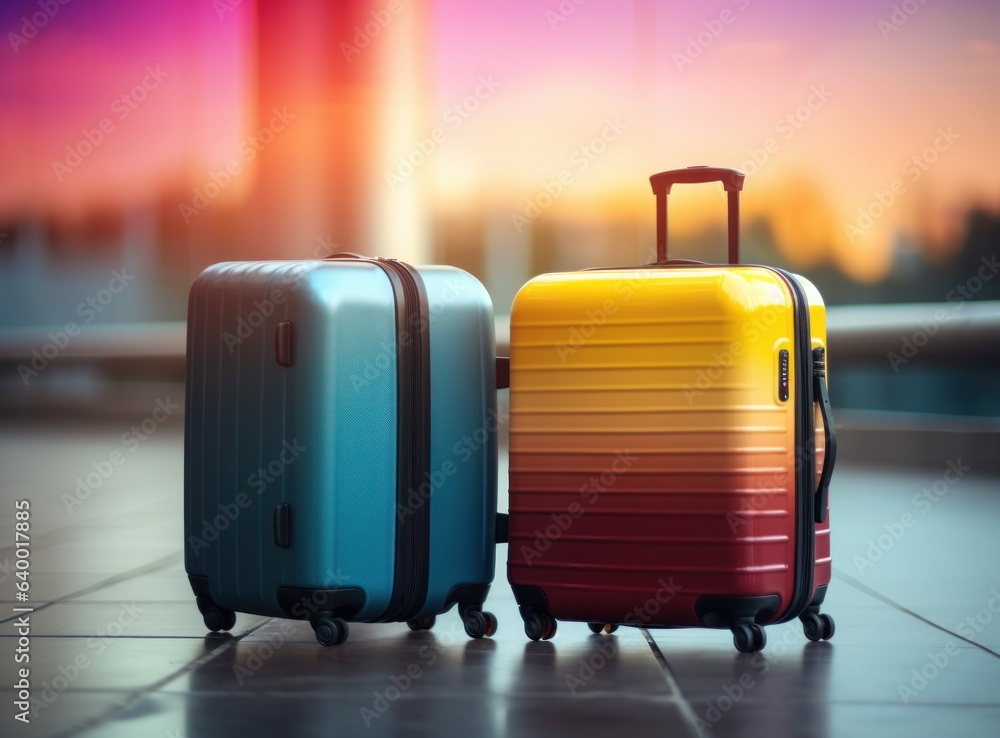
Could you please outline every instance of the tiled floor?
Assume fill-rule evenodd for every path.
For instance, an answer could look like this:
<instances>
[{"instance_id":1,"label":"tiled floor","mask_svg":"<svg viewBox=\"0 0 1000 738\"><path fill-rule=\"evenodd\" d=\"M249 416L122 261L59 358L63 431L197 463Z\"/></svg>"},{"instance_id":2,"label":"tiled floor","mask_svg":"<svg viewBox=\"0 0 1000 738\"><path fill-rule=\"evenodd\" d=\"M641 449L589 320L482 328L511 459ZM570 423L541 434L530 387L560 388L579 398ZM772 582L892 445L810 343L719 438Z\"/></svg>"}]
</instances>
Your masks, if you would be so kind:
<instances>
[{"instance_id":1,"label":"tiled floor","mask_svg":"<svg viewBox=\"0 0 1000 738\"><path fill-rule=\"evenodd\" d=\"M132 452L120 444L130 422L0 424L0 694L0 735L61 736L478 736L608 735L996 736L1000 720L1000 480L969 471L929 505L913 497L943 478L949 459L941 459L936 472L857 468L845 460L834 480L835 577L826 609L837 617L837 634L830 643L808 643L797 623L768 628L769 644L761 655L738 655L727 632L619 630L614 636L593 636L584 624L562 623L555 641L532 643L526 639L501 567L488 606L501 620L496 638L470 642L453 612L442 617L432 632L410 633L404 625L352 625L350 641L338 648L320 647L307 624L241 615L232 636L206 636L184 576L180 553L182 490L181 420L174 417ZM13 722L14 682L14 498L32 502L31 675L36 711L29 727ZM126 459L84 502L68 511L63 497L116 448Z\"/></svg>"}]
</instances>

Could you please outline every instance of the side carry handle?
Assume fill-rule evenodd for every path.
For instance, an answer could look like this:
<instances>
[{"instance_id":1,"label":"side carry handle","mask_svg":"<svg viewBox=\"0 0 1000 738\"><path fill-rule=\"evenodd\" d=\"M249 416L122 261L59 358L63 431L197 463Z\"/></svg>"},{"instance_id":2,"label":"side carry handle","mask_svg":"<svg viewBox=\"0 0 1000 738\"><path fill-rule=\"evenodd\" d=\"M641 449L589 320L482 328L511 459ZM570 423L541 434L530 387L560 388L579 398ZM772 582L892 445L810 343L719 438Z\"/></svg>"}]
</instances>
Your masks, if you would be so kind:
<instances>
[{"instance_id":1,"label":"side carry handle","mask_svg":"<svg viewBox=\"0 0 1000 738\"><path fill-rule=\"evenodd\" d=\"M496 513L495 532L495 544L508 543L509 541L509 513Z\"/></svg>"},{"instance_id":2,"label":"side carry handle","mask_svg":"<svg viewBox=\"0 0 1000 738\"><path fill-rule=\"evenodd\" d=\"M496 359L496 369L495 373L496 379L496 386L497 390L505 389L509 389L510 367L510 358L498 356Z\"/></svg>"},{"instance_id":3,"label":"side carry handle","mask_svg":"<svg viewBox=\"0 0 1000 738\"><path fill-rule=\"evenodd\" d=\"M825 445L824 462L817 485L815 501L815 522L819 524L826 521L829 497L829 487L837 453L837 438L832 416L832 411L826 378L825 361L825 349L816 347L813 351L813 363L814 391L816 400L819 404L824 427Z\"/></svg>"},{"instance_id":4,"label":"side carry handle","mask_svg":"<svg viewBox=\"0 0 1000 738\"><path fill-rule=\"evenodd\" d=\"M496 359L496 384L497 390L505 389L509 388L510 366L510 358L497 356ZM496 513L495 532L495 541L497 544L508 543L509 539L509 515L505 513Z\"/></svg>"},{"instance_id":5,"label":"side carry handle","mask_svg":"<svg viewBox=\"0 0 1000 738\"><path fill-rule=\"evenodd\" d=\"M651 176L650 181L656 199L657 217L657 263L664 263L668 261L667 237L667 199L673 184L697 184L719 181L728 194L728 242L729 264L734 265L739 264L739 193L743 187L745 176L744 172L734 169L703 166L693 166L686 168L665 171Z\"/></svg>"}]
</instances>

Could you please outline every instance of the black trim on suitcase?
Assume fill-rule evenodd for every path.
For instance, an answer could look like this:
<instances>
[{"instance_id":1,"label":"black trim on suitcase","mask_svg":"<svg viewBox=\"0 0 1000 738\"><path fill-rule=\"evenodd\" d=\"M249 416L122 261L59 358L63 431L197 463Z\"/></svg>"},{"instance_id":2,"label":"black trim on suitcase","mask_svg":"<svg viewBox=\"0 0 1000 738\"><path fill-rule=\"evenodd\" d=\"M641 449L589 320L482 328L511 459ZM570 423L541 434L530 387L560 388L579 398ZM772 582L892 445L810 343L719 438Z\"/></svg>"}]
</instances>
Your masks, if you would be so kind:
<instances>
[{"instance_id":1,"label":"black trim on suitcase","mask_svg":"<svg viewBox=\"0 0 1000 738\"><path fill-rule=\"evenodd\" d=\"M305 589L289 587L279 587L277 591L278 603L284 613L290 618L305 620L313 620L315 616L338 617L350 621L355 614L361 610L366 600L365 592L358 588L326 589Z\"/></svg>"},{"instance_id":2,"label":"black trim on suitcase","mask_svg":"<svg viewBox=\"0 0 1000 738\"><path fill-rule=\"evenodd\" d=\"M430 531L430 501L424 498L418 506L410 501L430 472L430 356L427 299L423 284L416 270L397 260L380 258L371 261L383 270L392 284L396 300L397 378L397 476L395 568L393 590L388 607L377 622L395 622L412 619L422 609L427 596Z\"/></svg>"},{"instance_id":3,"label":"black trim on suitcase","mask_svg":"<svg viewBox=\"0 0 1000 738\"><path fill-rule=\"evenodd\" d=\"M207 576L189 575L188 574L189 583L196 598L202 598L211 599L211 595L209 581Z\"/></svg>"},{"instance_id":4,"label":"black trim on suitcase","mask_svg":"<svg viewBox=\"0 0 1000 738\"><path fill-rule=\"evenodd\" d=\"M770 623L781 605L779 595L749 596L723 596L705 595L698 598L695 604L696 613L699 619L708 628L729 628L737 622L755 622L762 624Z\"/></svg>"},{"instance_id":5,"label":"black trim on suitcase","mask_svg":"<svg viewBox=\"0 0 1000 738\"><path fill-rule=\"evenodd\" d=\"M532 612L536 612L548 614L551 613L547 596L541 588L530 585L520 585L511 583L511 588L522 615Z\"/></svg>"},{"instance_id":6,"label":"black trim on suitcase","mask_svg":"<svg viewBox=\"0 0 1000 738\"><path fill-rule=\"evenodd\" d=\"M828 585L819 585L816 589L816 591L810 603L810 607L818 607L823 604L828 589Z\"/></svg>"},{"instance_id":7,"label":"black trim on suitcase","mask_svg":"<svg viewBox=\"0 0 1000 738\"><path fill-rule=\"evenodd\" d=\"M365 592L359 588L325 589L310 589L290 587L277 587L277 599L280 609L289 618L305 620L313 620L315 616L322 614L328 617L339 617L349 621L363 607L366 600ZM204 614L209 607L218 607L218 603L212 596L208 576L188 575L188 579L200 611Z\"/></svg>"},{"instance_id":8,"label":"black trim on suitcase","mask_svg":"<svg viewBox=\"0 0 1000 738\"><path fill-rule=\"evenodd\" d=\"M495 517L495 544L509 543L509 514L503 513L497 513Z\"/></svg>"},{"instance_id":9,"label":"black trim on suitcase","mask_svg":"<svg viewBox=\"0 0 1000 738\"><path fill-rule=\"evenodd\" d=\"M814 520L815 500L815 453L813 356L811 344L811 332L808 301L800 284L792 275L781 269L766 267L780 276L788 285L792 296L797 333L795 338L797 366L798 401L796 408L796 447L795 451L796 497L798 521L797 559L795 563L795 582L792 596L782 616L773 622L784 622L798 617L808 607L813 595L815 560L815 527Z\"/></svg>"},{"instance_id":10,"label":"black trim on suitcase","mask_svg":"<svg viewBox=\"0 0 1000 738\"><path fill-rule=\"evenodd\" d=\"M442 612L449 610L453 605L458 604L461 619L464 621L470 611L482 611L486 599L491 588L491 584L461 584L452 588L446 599Z\"/></svg>"}]
</instances>

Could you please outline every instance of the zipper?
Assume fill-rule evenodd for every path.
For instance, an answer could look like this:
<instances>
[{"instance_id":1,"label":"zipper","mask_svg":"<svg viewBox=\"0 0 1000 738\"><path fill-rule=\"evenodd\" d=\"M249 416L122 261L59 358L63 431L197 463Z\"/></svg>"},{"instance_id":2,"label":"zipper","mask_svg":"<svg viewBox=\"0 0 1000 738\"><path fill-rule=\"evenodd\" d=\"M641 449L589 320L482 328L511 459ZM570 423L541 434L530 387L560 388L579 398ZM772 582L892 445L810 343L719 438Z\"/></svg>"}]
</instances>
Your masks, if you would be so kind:
<instances>
[{"instance_id":1,"label":"zipper","mask_svg":"<svg viewBox=\"0 0 1000 738\"><path fill-rule=\"evenodd\" d=\"M813 594L815 559L815 447L813 373L812 348L808 301L801 286L793 276L784 270L767 267L779 275L788 285L792 295L797 332L796 339L798 402L796 421L795 467L798 541L795 568L795 578L792 596L783 616L774 622L785 622L799 616L810 604Z\"/></svg>"},{"instance_id":2,"label":"zipper","mask_svg":"<svg viewBox=\"0 0 1000 738\"><path fill-rule=\"evenodd\" d=\"M375 261L389 277L397 296L397 493L394 507L397 521L394 585L389 605L381 620L385 622L395 622L412 618L422 609L427 593L429 571L430 505L429 496L415 506L411 502L411 491L415 495L428 475L430 462L429 361L426 297L418 274L409 266L397 260L380 258Z\"/></svg>"}]
</instances>

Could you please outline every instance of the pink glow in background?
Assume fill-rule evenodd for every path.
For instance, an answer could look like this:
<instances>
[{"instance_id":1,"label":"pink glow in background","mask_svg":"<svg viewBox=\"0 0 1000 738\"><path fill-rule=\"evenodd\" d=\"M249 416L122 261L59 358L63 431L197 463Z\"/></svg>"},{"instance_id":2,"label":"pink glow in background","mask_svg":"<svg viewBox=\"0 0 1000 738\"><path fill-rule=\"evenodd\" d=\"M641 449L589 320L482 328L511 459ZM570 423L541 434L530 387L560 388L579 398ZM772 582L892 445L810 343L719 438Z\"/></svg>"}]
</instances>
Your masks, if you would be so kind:
<instances>
[{"instance_id":1,"label":"pink glow in background","mask_svg":"<svg viewBox=\"0 0 1000 738\"><path fill-rule=\"evenodd\" d=\"M304 117L219 200L278 222L293 216L279 194L320 203L356 196L359 221L380 220L388 212L414 206L430 220L474 211L514 215L569 163L574 151L600 133L610 118L626 128L543 215L554 224L651 220L647 176L654 171L697 163L747 167L744 219L766 221L776 245L789 259L806 267L827 262L859 281L880 280L891 272L899 248L916 249L936 260L954 250L969 208L1000 206L1000 6L986 1L903 3L916 11L886 37L879 23L892 19L893 2L852 2L813 4L759 0L702 3L593 1L403 2L391 22L355 59L345 60L341 45L388 2L244 2L225 10L202 0L141 4L70 1L16 52L10 37L38 7L35 3L4 4L0 21L6 42L0 54L0 217L79 217L94 208L127 208L178 198L235 155L240 141L258 128L272 102L286 98L315 117ZM486 75L499 85L414 177L395 190L384 188L382 163L403 155ZM722 195L709 190L677 193L677 234L695 233L717 220ZM116 129L61 182L51 166L106 116ZM124 121L111 113L111 102L142 79L148 65L169 74ZM846 228L897 178L906 189L861 235L849 236ZM933 144L940 128L959 136L916 178L907 178L905 164ZM815 88L831 94L792 129L779 123L806 103ZM405 97L385 92L400 67L409 68L416 80ZM412 135L384 136L378 131L404 118ZM269 28L300 28L301 38L267 36ZM350 184L363 176L375 190L375 199ZM261 198L262 177L275 197Z\"/></svg>"}]
</instances>

